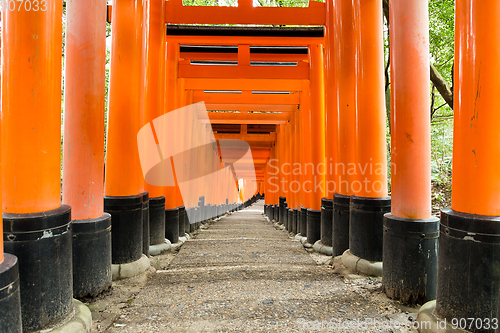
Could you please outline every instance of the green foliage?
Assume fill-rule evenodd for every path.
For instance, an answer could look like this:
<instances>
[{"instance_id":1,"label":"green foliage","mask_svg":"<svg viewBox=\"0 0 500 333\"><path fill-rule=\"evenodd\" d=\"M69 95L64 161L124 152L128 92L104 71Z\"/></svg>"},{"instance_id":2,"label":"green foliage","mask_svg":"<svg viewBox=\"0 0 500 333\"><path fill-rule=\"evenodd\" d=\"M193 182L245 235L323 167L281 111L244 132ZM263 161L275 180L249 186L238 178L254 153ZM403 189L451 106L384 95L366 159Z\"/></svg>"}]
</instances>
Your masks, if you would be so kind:
<instances>
[{"instance_id":1,"label":"green foliage","mask_svg":"<svg viewBox=\"0 0 500 333\"><path fill-rule=\"evenodd\" d=\"M431 0L429 3L429 20L430 28L429 32L431 61L447 81L451 83L452 79L452 69L454 57L454 0Z\"/></svg>"},{"instance_id":2,"label":"green foliage","mask_svg":"<svg viewBox=\"0 0 500 333\"><path fill-rule=\"evenodd\" d=\"M432 117L431 122L431 145L432 181L439 185L444 185L451 182L453 139L453 110L447 105L438 92L431 88L431 97L432 101L431 110ZM450 85L453 86L454 42L454 0L431 0L429 3L429 13L430 29L429 33L430 43L430 51L431 61L436 68Z\"/></svg>"}]
</instances>

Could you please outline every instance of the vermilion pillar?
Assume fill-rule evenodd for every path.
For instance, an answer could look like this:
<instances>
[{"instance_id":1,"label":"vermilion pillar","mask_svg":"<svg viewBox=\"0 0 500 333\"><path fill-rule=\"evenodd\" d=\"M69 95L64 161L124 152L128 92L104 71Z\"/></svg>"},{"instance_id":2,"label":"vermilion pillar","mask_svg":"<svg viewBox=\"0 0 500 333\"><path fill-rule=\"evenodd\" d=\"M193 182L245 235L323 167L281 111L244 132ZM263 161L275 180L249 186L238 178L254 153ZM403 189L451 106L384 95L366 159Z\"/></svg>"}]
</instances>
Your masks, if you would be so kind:
<instances>
[{"instance_id":1,"label":"vermilion pillar","mask_svg":"<svg viewBox=\"0 0 500 333\"><path fill-rule=\"evenodd\" d=\"M96 295L111 285L111 216L103 211L104 159L105 85L106 29L106 4L101 1L67 1L67 16L65 51L64 130L63 161L63 180L62 197L63 203L72 207L73 251L73 294L77 297Z\"/></svg>"},{"instance_id":2,"label":"vermilion pillar","mask_svg":"<svg viewBox=\"0 0 500 333\"><path fill-rule=\"evenodd\" d=\"M105 72L106 40L106 16L104 12L107 5L96 1L79 2L70 0L67 7L67 15L65 61L64 120L63 191L62 190L63 202L72 206L72 220L86 220L103 216L104 148Z\"/></svg>"},{"instance_id":3,"label":"vermilion pillar","mask_svg":"<svg viewBox=\"0 0 500 333\"><path fill-rule=\"evenodd\" d=\"M17 255L19 262L19 282L21 293L22 315L22 326L25 331L41 330L52 324L57 324L73 310L72 283L71 233L70 228L71 210L69 206L61 204L61 164L61 84L62 34L62 2L47 2L46 10L26 10L24 6L15 11L7 10L2 11L1 85L2 93L2 163L3 227L5 252ZM51 251L38 251L49 247ZM16 332L18 327L12 326Z\"/></svg>"},{"instance_id":4,"label":"vermilion pillar","mask_svg":"<svg viewBox=\"0 0 500 333\"><path fill-rule=\"evenodd\" d=\"M349 245L350 253L357 257L373 262L381 262L383 258L383 215L390 211L390 199L387 195L387 166L384 68L383 20L382 0L365 1L361 0L355 0L353 6L355 30L355 66L356 70L355 87L355 103L356 116L354 125L355 131L355 165L347 164L348 173L354 172L354 177L349 184L353 195L350 202L349 231Z\"/></svg>"},{"instance_id":5,"label":"vermilion pillar","mask_svg":"<svg viewBox=\"0 0 500 333\"><path fill-rule=\"evenodd\" d=\"M299 120L300 163L302 171L300 175L301 192L300 193L300 212L298 220L299 222L298 232L301 237L307 237L307 210L310 204L309 195L311 189L312 179L305 169L306 159L310 160L310 138L308 130L310 126L309 92L304 90L301 94L301 102L299 110L296 112ZM309 81L302 81L302 87L309 87Z\"/></svg>"},{"instance_id":6,"label":"vermilion pillar","mask_svg":"<svg viewBox=\"0 0 500 333\"><path fill-rule=\"evenodd\" d=\"M143 121L140 116L140 108L139 104L141 88L142 40L142 2L138 0L134 1L117 0L113 5L111 66L110 71L109 106L105 181L105 196L133 196L144 191L144 186L138 153L137 134Z\"/></svg>"},{"instance_id":7,"label":"vermilion pillar","mask_svg":"<svg viewBox=\"0 0 500 333\"><path fill-rule=\"evenodd\" d=\"M325 43L324 47L325 53L324 63L325 67L325 160L326 168L325 172L326 186L326 198L333 199L333 195L337 190L337 186L338 176L335 171L335 163L337 160L337 149L339 118L339 110L337 90L335 65L337 52L336 48L335 11L335 0L326 0L326 21L324 31L325 39Z\"/></svg>"},{"instance_id":8,"label":"vermilion pillar","mask_svg":"<svg viewBox=\"0 0 500 333\"><path fill-rule=\"evenodd\" d=\"M268 191L265 190L265 186L266 186L268 182L269 172L269 165L268 161L265 162L267 162L265 167L264 168L264 181L262 185L262 187L266 193L265 195L264 202L264 213L268 218L272 219L270 211L271 195Z\"/></svg>"},{"instance_id":9,"label":"vermilion pillar","mask_svg":"<svg viewBox=\"0 0 500 333\"><path fill-rule=\"evenodd\" d=\"M176 79L177 83L174 92L176 95L176 108L180 108L188 105L186 100L185 85L185 79ZM188 131L189 127L186 117L182 117L177 121L179 121L178 134L179 138L183 138L187 136L190 131ZM181 194L179 186L177 186L174 196L176 205L178 207L188 206L184 200ZM176 61L175 66L175 74L178 70L178 64ZM180 145L187 147L187 143L183 141ZM166 187L166 192L170 195L169 191L170 189ZM170 69L170 65L167 61L167 69ZM167 54L168 52L168 42L167 44ZM170 90L170 85L166 89ZM167 74L170 79L170 74L167 73Z\"/></svg>"},{"instance_id":10,"label":"vermilion pillar","mask_svg":"<svg viewBox=\"0 0 500 333\"><path fill-rule=\"evenodd\" d=\"M335 72L334 61L334 0L326 1L326 20L324 28L325 42L324 47L325 55L324 59L325 71L325 163L325 198L322 198L321 215L321 244L330 248L332 247L333 207L333 195L336 189L336 178L334 165L336 157L338 121L338 110Z\"/></svg>"},{"instance_id":11,"label":"vermilion pillar","mask_svg":"<svg viewBox=\"0 0 500 333\"><path fill-rule=\"evenodd\" d=\"M357 177L355 173L347 172L351 162L355 164L356 140L356 70L355 54L358 37L355 30L356 22L352 0L336 0L334 6L335 19L334 24L335 35L333 41L335 54L333 57L334 62L335 80L338 99L338 128L337 151L336 153L337 159L334 166L334 174L338 176L336 192L342 195L349 196L353 194L352 183ZM332 15L331 6L329 6L328 15ZM332 41L328 40L331 46ZM329 17L328 21L332 21Z\"/></svg>"},{"instance_id":12,"label":"vermilion pillar","mask_svg":"<svg viewBox=\"0 0 500 333\"><path fill-rule=\"evenodd\" d=\"M333 256L342 255L349 247L349 231L350 197L353 193L351 185L355 178L355 172L348 172L348 167L355 164L355 151L356 102L355 98L356 84L355 50L356 46L355 20L352 0L338 0L327 4L327 33L328 44L334 53L330 55L330 75L334 75L333 80L330 76L329 81L335 84L335 89L337 96L338 111L337 142L335 154L336 158L332 165L335 182L333 217L333 233L332 246ZM333 33L328 32L333 23Z\"/></svg>"},{"instance_id":13,"label":"vermilion pillar","mask_svg":"<svg viewBox=\"0 0 500 333\"><path fill-rule=\"evenodd\" d=\"M271 168L271 164L275 166L277 159L277 147L275 142L271 152L270 159L268 160L269 170L270 174L268 178L268 182L266 185L266 193L271 195L271 206L272 214L271 219L274 221L278 221L278 216L279 194L277 185L276 168Z\"/></svg>"},{"instance_id":14,"label":"vermilion pillar","mask_svg":"<svg viewBox=\"0 0 500 333\"><path fill-rule=\"evenodd\" d=\"M391 71L391 122L392 126L391 147L391 165L392 203L391 214L386 214L384 219L383 272L384 287L387 295L406 303L421 303L435 298L436 290L438 220L430 215L431 210L430 201L430 129L429 112L430 106L429 87L429 36L428 6L426 2L415 0L408 1L390 0Z\"/></svg>"},{"instance_id":15,"label":"vermilion pillar","mask_svg":"<svg viewBox=\"0 0 500 333\"><path fill-rule=\"evenodd\" d=\"M310 116L311 158L312 168L306 164L307 171L312 173L313 182L312 187L311 200L307 218L307 239L310 244L313 244L320 239L321 223L321 201L325 194L325 167L324 163L325 153L325 114L324 91L324 71L323 48L322 44L314 44L309 46L310 78L310 98L309 102L310 106Z\"/></svg>"},{"instance_id":16,"label":"vermilion pillar","mask_svg":"<svg viewBox=\"0 0 500 333\"><path fill-rule=\"evenodd\" d=\"M374 198L387 198L387 160L386 137L385 89L384 74L384 53L383 32L380 28L383 24L382 0L367 1L363 0L355 0L355 12L357 24L357 35L358 33L356 52L357 63L356 70L356 108L357 112L356 131L356 161L359 167L355 192L358 196Z\"/></svg>"},{"instance_id":17,"label":"vermilion pillar","mask_svg":"<svg viewBox=\"0 0 500 333\"><path fill-rule=\"evenodd\" d=\"M311 207L314 176L310 166L313 166L312 157L312 151L311 147L312 143L311 132L311 120L310 97L310 81L302 81L302 88L300 110L301 127L302 151L302 176L303 189L302 206L308 209Z\"/></svg>"},{"instance_id":18,"label":"vermilion pillar","mask_svg":"<svg viewBox=\"0 0 500 333\"><path fill-rule=\"evenodd\" d=\"M22 333L21 308L19 282L19 271L18 260L16 256L4 252L3 237L0 237L0 290L5 290L11 286L11 293L3 293L0 297L0 313L4 314L0 320L0 331L7 333L13 332L18 333ZM0 215L0 230L3 230L3 219ZM0 156L0 166L1 164L1 154ZM0 206L1 204L1 196L0 198Z\"/></svg>"},{"instance_id":19,"label":"vermilion pillar","mask_svg":"<svg viewBox=\"0 0 500 333\"><path fill-rule=\"evenodd\" d=\"M165 78L166 66L165 61L166 45L165 2L161 0L151 0L144 3L143 21L144 27L143 31L142 82L142 87L140 99L140 105L144 119L143 124L150 124L152 127L153 121L164 113L165 105ZM149 216L143 216L143 253L147 255L149 253L154 255L160 253L169 246L165 244L165 206L164 187L152 185L144 181L144 188L149 194Z\"/></svg>"},{"instance_id":20,"label":"vermilion pillar","mask_svg":"<svg viewBox=\"0 0 500 333\"><path fill-rule=\"evenodd\" d=\"M287 149L286 156L287 154L286 165L286 175L287 181L285 186L287 201L287 230L290 234L292 231L294 222L293 217L293 210L294 206L295 196L291 187L292 183L294 179L293 172L293 155L295 147L294 144L294 120L290 119L286 126L286 143Z\"/></svg>"},{"instance_id":21,"label":"vermilion pillar","mask_svg":"<svg viewBox=\"0 0 500 333\"><path fill-rule=\"evenodd\" d=\"M299 126L297 114L295 111L291 117L292 131L292 149L291 172L292 180L290 184L290 190L292 194L293 202L293 207L292 224L291 231L294 235L298 233L298 217L300 209L300 190L301 192L300 173L301 171L299 167L300 165L299 157L300 147Z\"/></svg>"},{"instance_id":22,"label":"vermilion pillar","mask_svg":"<svg viewBox=\"0 0 500 333\"><path fill-rule=\"evenodd\" d=\"M144 28L143 85L144 93L142 94L141 103L144 115L144 123L149 123L164 113L165 97L165 80L166 66L165 62L166 42L166 26L164 14L164 10L165 3L161 0L150 0L145 2L144 17L145 30ZM144 186L145 190L149 192L150 199L163 196L163 188L159 186L155 186L145 183Z\"/></svg>"},{"instance_id":23,"label":"vermilion pillar","mask_svg":"<svg viewBox=\"0 0 500 333\"><path fill-rule=\"evenodd\" d=\"M112 12L112 34L108 122L105 179L105 211L112 215L112 263L116 265L132 264L141 266L138 272L148 267L139 263L148 261L146 256L142 257L143 246L143 202L146 197L144 192L144 182L139 157L138 149L143 146L138 145L137 135L144 121L141 117L140 97L143 87L142 80L142 22L143 12L142 1L117 0L113 3ZM119 277L120 272L125 271L117 268L113 277Z\"/></svg>"},{"instance_id":24,"label":"vermilion pillar","mask_svg":"<svg viewBox=\"0 0 500 333\"><path fill-rule=\"evenodd\" d=\"M285 132L284 143L285 146L284 151L284 165L283 170L284 178L283 189L286 200L287 205L284 214L286 215L285 224L286 230L290 232L291 230L292 217L293 205L293 199L292 194L290 189L290 185L292 178L291 173L292 167L291 162L292 142L292 125L289 121L284 127ZM247 190L247 195L251 194Z\"/></svg>"},{"instance_id":25,"label":"vermilion pillar","mask_svg":"<svg viewBox=\"0 0 500 333\"><path fill-rule=\"evenodd\" d=\"M500 40L500 4L496 2L487 2L475 0L456 0L455 45L455 60L454 135L452 197L451 209L442 209L440 225L437 294L435 314L441 318L493 318L497 318L497 305L500 286L500 200L500 177L498 172L500 165L500 145L499 136L500 116L498 112L500 105L500 56L498 47ZM493 332L493 328L487 329L473 325L469 330L473 332Z\"/></svg>"},{"instance_id":26,"label":"vermilion pillar","mask_svg":"<svg viewBox=\"0 0 500 333\"><path fill-rule=\"evenodd\" d=\"M284 124L280 124L278 134L277 143L279 150L278 158L279 176L279 191L280 195L279 202L279 220L280 224L286 225L288 217L287 211L286 192L286 174L285 176L286 162L286 125Z\"/></svg>"},{"instance_id":27,"label":"vermilion pillar","mask_svg":"<svg viewBox=\"0 0 500 333\"><path fill-rule=\"evenodd\" d=\"M328 0L326 3L326 20L324 29L325 39L324 51L325 79L325 172L325 198L322 198L321 215L321 244L325 247L317 247L317 249L328 254L331 253L333 237L333 198L337 188L338 175L336 173L335 166L337 149L338 117L338 100L336 83L335 60L335 5L334 0Z\"/></svg>"}]
</instances>

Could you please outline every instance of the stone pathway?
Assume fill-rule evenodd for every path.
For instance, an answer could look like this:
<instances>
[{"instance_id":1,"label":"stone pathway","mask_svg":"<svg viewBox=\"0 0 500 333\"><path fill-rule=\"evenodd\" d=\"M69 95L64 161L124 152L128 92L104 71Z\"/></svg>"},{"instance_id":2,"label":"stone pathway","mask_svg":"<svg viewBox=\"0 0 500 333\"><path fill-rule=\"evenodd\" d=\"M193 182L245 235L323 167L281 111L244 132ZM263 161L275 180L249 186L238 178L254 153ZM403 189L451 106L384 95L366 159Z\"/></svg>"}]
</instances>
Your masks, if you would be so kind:
<instances>
[{"instance_id":1,"label":"stone pathway","mask_svg":"<svg viewBox=\"0 0 500 333\"><path fill-rule=\"evenodd\" d=\"M169 264L162 267L160 262L144 276L115 283L111 294L123 292L127 285L133 284L130 296L122 295L122 301L112 302L105 298L91 305L96 332L313 332L411 332L406 329L383 326L391 321L407 322L409 315L400 309L382 293L380 281L372 278L341 274L330 266L317 264L318 254L310 254L297 241L278 229L263 216L263 200L242 211L236 212L208 225L206 229L200 229L196 237L186 242ZM370 320L380 324L369 325Z\"/></svg>"}]
</instances>

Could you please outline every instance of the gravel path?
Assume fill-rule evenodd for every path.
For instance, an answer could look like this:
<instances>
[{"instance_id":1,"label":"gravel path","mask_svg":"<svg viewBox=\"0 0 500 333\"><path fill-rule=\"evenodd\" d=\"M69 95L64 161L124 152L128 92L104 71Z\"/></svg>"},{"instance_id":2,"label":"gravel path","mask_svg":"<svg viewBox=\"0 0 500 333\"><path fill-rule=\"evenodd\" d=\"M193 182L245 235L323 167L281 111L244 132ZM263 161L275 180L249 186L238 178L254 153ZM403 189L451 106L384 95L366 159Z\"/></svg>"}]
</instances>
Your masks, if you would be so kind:
<instances>
[{"instance_id":1,"label":"gravel path","mask_svg":"<svg viewBox=\"0 0 500 333\"><path fill-rule=\"evenodd\" d=\"M186 242L177 254L154 259L153 268L142 276L114 283L113 290L91 304L95 332L332 332L411 332L405 328L399 329L393 324L395 320L406 323L410 315L399 307L382 293L380 280L348 274L339 265L317 264L328 261L328 257L307 252L300 243L272 224L263 215L263 201L259 201L245 210L228 215L198 231L197 236ZM379 323L370 325L370 320Z\"/></svg>"}]
</instances>

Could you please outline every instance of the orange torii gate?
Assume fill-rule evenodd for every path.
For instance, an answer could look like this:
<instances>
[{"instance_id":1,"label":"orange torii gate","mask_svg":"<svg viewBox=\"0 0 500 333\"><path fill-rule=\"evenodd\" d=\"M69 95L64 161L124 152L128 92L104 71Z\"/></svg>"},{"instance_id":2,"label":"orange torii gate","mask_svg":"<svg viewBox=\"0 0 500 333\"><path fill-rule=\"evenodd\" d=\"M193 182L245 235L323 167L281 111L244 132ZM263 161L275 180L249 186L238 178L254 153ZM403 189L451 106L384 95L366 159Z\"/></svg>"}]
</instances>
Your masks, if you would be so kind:
<instances>
[{"instance_id":1,"label":"orange torii gate","mask_svg":"<svg viewBox=\"0 0 500 333\"><path fill-rule=\"evenodd\" d=\"M455 139L452 209L443 209L440 224L430 213L430 167L428 9L425 0L390 0L391 31L392 121L391 154L392 207L388 196L383 65L382 0L342 0L310 1L307 7L253 7L251 0L241 0L237 7L183 6L181 0L115 0L106 12L112 24L112 40L106 156L104 163L105 4L93 0L82 3L67 1L66 58L62 201L60 175L60 124L62 3L49 5L46 11L2 11L2 201L4 238L0 245L0 314L0 332L21 332L21 325L28 330L40 330L61 323L80 304L71 297L98 294L111 284L111 278L124 278L144 271L149 265L148 256L169 248L164 238L177 245L203 221L247 205L265 195L265 214L320 252L342 257L343 264L367 274L382 275L386 295L408 304L438 299L421 308L420 319L495 318L500 284L498 241L499 192L498 179L498 115L500 61L496 50L500 5L476 0L457 0ZM138 150L156 150L175 180L158 185L145 182ZM207 109L184 114L175 111L203 101ZM168 134L158 119L167 115L174 126ZM151 128L150 142L137 133L148 124ZM230 24L244 27L192 26ZM236 143L246 141L245 149Z\"/></svg>"}]
</instances>

